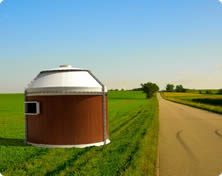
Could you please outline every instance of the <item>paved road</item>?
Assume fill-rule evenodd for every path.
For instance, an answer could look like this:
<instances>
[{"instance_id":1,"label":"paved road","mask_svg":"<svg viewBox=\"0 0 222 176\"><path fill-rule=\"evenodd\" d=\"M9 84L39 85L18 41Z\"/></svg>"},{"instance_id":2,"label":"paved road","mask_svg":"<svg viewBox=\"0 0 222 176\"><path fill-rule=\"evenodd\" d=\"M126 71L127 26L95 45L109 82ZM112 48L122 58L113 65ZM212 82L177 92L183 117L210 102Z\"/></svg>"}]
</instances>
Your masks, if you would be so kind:
<instances>
[{"instance_id":1,"label":"paved road","mask_svg":"<svg viewBox=\"0 0 222 176\"><path fill-rule=\"evenodd\" d=\"M160 176L219 176L222 172L222 115L212 113L202 110L179 104L167 101L163 99L158 95L159 102L160 108L160 133L159 140L160 160Z\"/></svg>"}]
</instances>

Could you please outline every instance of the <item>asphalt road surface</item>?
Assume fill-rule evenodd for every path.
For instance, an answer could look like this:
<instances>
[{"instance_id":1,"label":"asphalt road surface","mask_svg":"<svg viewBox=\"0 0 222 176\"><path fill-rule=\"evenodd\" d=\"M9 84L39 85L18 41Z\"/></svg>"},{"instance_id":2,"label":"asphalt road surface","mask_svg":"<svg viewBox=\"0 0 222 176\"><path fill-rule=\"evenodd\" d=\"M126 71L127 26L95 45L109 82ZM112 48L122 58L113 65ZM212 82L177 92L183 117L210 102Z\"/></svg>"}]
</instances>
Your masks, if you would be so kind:
<instances>
[{"instance_id":1,"label":"asphalt road surface","mask_svg":"<svg viewBox=\"0 0 222 176\"><path fill-rule=\"evenodd\" d=\"M160 108L160 124L159 147L159 158L160 176L219 176L222 172L222 115L217 114L183 105L175 103L165 100L159 95L158 96Z\"/></svg>"}]
</instances>

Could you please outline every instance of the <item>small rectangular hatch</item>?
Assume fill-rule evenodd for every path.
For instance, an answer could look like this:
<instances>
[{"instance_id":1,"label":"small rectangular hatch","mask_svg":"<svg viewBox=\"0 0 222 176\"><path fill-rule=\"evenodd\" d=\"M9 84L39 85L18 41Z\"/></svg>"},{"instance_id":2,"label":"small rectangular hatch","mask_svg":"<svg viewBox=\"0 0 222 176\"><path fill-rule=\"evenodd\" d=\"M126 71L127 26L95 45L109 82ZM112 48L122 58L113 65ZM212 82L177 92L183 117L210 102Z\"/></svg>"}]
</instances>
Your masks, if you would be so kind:
<instances>
[{"instance_id":1,"label":"small rectangular hatch","mask_svg":"<svg viewBox=\"0 0 222 176\"><path fill-rule=\"evenodd\" d=\"M38 115L40 112L40 107L39 102L35 101L26 101L25 104L25 114L28 115Z\"/></svg>"}]
</instances>

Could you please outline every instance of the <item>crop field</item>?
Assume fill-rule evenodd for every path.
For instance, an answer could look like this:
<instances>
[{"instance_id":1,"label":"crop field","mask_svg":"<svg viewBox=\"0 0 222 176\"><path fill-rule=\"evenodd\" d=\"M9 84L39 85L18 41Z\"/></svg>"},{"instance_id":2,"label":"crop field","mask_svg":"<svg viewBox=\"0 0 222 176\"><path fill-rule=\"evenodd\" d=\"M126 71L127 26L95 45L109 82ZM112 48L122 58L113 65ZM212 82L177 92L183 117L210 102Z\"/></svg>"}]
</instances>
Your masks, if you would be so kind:
<instances>
[{"instance_id":1,"label":"crop field","mask_svg":"<svg viewBox=\"0 0 222 176\"><path fill-rule=\"evenodd\" d=\"M0 94L0 173L6 176L15 176L32 175L44 176L62 175L66 176L73 175L94 175L98 176L129 175L137 176L145 175L154 176L155 170L157 152L158 130L158 104L156 96L148 100L142 92L138 91L111 91L108 96L109 120L109 134L111 143L105 146L97 147L90 147L82 149L72 148L67 149L45 148L39 148L24 144L24 138L25 132L23 106L24 98L24 94Z\"/></svg>"},{"instance_id":2,"label":"crop field","mask_svg":"<svg viewBox=\"0 0 222 176\"><path fill-rule=\"evenodd\" d=\"M207 110L218 113L222 113L222 95L210 94L205 94L187 93L173 93L163 92L165 93L161 93L162 97L168 100L183 104L189 105L195 107Z\"/></svg>"},{"instance_id":3,"label":"crop field","mask_svg":"<svg viewBox=\"0 0 222 176\"><path fill-rule=\"evenodd\" d=\"M222 89L186 89L186 93L190 93L205 94L222 94Z\"/></svg>"}]
</instances>

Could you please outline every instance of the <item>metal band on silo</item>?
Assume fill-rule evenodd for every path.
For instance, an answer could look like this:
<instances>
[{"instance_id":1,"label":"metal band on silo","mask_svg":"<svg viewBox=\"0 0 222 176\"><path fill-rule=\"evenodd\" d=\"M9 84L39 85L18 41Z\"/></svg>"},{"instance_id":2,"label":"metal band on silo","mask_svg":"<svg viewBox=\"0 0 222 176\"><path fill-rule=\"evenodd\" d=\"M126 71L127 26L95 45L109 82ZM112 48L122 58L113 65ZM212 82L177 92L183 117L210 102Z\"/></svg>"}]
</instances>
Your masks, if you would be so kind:
<instances>
[{"instance_id":1,"label":"metal band on silo","mask_svg":"<svg viewBox=\"0 0 222 176\"><path fill-rule=\"evenodd\" d=\"M103 122L104 136L104 145L106 145L107 136L106 133L107 126L106 125L106 102L105 91L105 87L103 83L99 81L99 79L92 74L90 70L87 70L88 73L102 86L102 94L103 92L102 98L103 96L102 100L103 112Z\"/></svg>"},{"instance_id":2,"label":"metal band on silo","mask_svg":"<svg viewBox=\"0 0 222 176\"><path fill-rule=\"evenodd\" d=\"M25 143L27 143L27 121L26 114L24 114L25 120ZM27 98L27 92L25 89L24 95L24 99L25 101L24 102L28 101L27 100L26 96ZM25 105L25 104L24 103L24 105ZM25 110L25 107L24 108Z\"/></svg>"}]
</instances>

